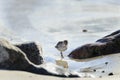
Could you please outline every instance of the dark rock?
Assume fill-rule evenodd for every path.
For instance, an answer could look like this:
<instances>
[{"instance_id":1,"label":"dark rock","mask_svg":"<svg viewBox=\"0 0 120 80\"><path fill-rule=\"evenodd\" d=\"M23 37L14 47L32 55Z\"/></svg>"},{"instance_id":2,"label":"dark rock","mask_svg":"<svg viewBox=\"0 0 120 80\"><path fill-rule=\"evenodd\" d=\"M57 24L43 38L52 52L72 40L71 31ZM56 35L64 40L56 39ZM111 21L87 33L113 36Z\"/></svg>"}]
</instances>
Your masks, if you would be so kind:
<instances>
[{"instance_id":1,"label":"dark rock","mask_svg":"<svg viewBox=\"0 0 120 80\"><path fill-rule=\"evenodd\" d=\"M102 73L105 73L105 71L102 71Z\"/></svg>"},{"instance_id":2,"label":"dark rock","mask_svg":"<svg viewBox=\"0 0 120 80\"><path fill-rule=\"evenodd\" d=\"M112 76L114 74L112 72L108 74L108 76Z\"/></svg>"},{"instance_id":3,"label":"dark rock","mask_svg":"<svg viewBox=\"0 0 120 80\"><path fill-rule=\"evenodd\" d=\"M79 47L71 52L68 56L72 58L78 59L82 59L96 57L97 56L106 55L118 53L120 52L120 30L119 30L115 32L102 38L102 39L97 40L95 43L86 44L80 47Z\"/></svg>"},{"instance_id":4,"label":"dark rock","mask_svg":"<svg viewBox=\"0 0 120 80\"><path fill-rule=\"evenodd\" d=\"M35 65L31 64L25 53L17 47L11 44L7 41L3 39L0 39L0 69L5 70L12 70L25 71L37 74L46 75L62 77L78 77L78 75L74 74L72 74L72 73L68 71L68 75L65 75L66 73L64 69L60 69L59 67L51 66L48 65L47 67L45 63L44 66L36 67ZM56 72L55 73L51 72L51 68L52 69L54 68ZM49 69L45 69L49 67L50 67Z\"/></svg>"},{"instance_id":5,"label":"dark rock","mask_svg":"<svg viewBox=\"0 0 120 80\"><path fill-rule=\"evenodd\" d=\"M85 29L83 29L82 32L87 32L87 30Z\"/></svg>"},{"instance_id":6,"label":"dark rock","mask_svg":"<svg viewBox=\"0 0 120 80\"><path fill-rule=\"evenodd\" d=\"M34 42L28 42L30 43L17 44L16 46L22 50L26 55L31 62L37 65L42 64L43 63L43 59L41 55L42 53L42 49L40 45Z\"/></svg>"},{"instance_id":7,"label":"dark rock","mask_svg":"<svg viewBox=\"0 0 120 80\"><path fill-rule=\"evenodd\" d=\"M96 69L92 70L95 72L96 72Z\"/></svg>"},{"instance_id":8,"label":"dark rock","mask_svg":"<svg viewBox=\"0 0 120 80\"><path fill-rule=\"evenodd\" d=\"M105 62L106 66L108 63L109 62Z\"/></svg>"},{"instance_id":9,"label":"dark rock","mask_svg":"<svg viewBox=\"0 0 120 80\"><path fill-rule=\"evenodd\" d=\"M0 68L3 69L7 69L12 70L10 69L15 70L25 70L27 66L28 67L30 65L26 59L24 53L18 48L11 44L7 41L3 39L0 39Z\"/></svg>"}]
</instances>

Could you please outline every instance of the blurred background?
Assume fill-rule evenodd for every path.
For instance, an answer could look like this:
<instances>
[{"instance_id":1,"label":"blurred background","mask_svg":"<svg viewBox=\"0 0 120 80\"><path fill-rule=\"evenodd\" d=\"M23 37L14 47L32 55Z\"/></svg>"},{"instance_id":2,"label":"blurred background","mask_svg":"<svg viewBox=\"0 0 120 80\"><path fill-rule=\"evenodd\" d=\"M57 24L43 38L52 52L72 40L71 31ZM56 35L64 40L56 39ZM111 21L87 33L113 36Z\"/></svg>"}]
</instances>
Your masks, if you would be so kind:
<instances>
[{"instance_id":1,"label":"blurred background","mask_svg":"<svg viewBox=\"0 0 120 80\"><path fill-rule=\"evenodd\" d=\"M98 39L120 28L120 0L0 0L0 36L8 39L14 43L16 43L24 41L36 41L40 43L41 43L43 50L43 55L47 57L48 56L56 58L60 57L58 52L54 47L58 41L64 40L68 40L69 44L68 45L68 50L64 52L64 55L68 55L72 50L86 43L90 43L94 42ZM83 32L83 30L87 30L87 32Z\"/></svg>"}]
</instances>

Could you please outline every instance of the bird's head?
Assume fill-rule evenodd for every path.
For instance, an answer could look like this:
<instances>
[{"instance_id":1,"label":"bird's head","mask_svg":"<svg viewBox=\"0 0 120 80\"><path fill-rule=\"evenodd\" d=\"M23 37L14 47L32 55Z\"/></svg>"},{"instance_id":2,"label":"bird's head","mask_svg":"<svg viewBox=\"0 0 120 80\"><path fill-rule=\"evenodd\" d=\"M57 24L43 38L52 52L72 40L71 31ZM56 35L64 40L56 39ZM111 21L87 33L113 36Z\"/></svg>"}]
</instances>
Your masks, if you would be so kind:
<instances>
[{"instance_id":1,"label":"bird's head","mask_svg":"<svg viewBox=\"0 0 120 80\"><path fill-rule=\"evenodd\" d=\"M65 45L68 45L68 41L66 40L64 40Z\"/></svg>"}]
</instances>

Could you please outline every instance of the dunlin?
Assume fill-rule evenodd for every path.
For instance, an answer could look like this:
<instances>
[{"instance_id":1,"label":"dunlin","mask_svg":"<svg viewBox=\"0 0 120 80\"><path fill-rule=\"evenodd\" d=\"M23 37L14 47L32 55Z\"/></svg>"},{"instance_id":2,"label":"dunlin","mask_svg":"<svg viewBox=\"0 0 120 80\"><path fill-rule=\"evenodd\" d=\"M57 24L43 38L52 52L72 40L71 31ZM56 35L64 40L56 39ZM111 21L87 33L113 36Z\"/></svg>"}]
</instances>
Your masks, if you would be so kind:
<instances>
[{"instance_id":1,"label":"dunlin","mask_svg":"<svg viewBox=\"0 0 120 80\"><path fill-rule=\"evenodd\" d=\"M66 49L67 51L68 41L66 40L63 41L59 41L55 47L56 48L60 51L61 57L62 58L64 58L62 51L63 53Z\"/></svg>"}]
</instances>

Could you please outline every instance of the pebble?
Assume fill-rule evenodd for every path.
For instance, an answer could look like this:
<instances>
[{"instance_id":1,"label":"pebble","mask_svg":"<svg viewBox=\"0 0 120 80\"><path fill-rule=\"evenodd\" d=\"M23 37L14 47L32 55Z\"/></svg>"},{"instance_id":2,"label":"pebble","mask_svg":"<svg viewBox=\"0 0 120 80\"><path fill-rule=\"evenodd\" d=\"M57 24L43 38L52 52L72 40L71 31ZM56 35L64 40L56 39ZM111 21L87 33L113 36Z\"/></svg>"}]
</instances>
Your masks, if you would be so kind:
<instances>
[{"instance_id":1,"label":"pebble","mask_svg":"<svg viewBox=\"0 0 120 80\"><path fill-rule=\"evenodd\" d=\"M87 30L85 29L81 32L87 32Z\"/></svg>"},{"instance_id":2,"label":"pebble","mask_svg":"<svg viewBox=\"0 0 120 80\"><path fill-rule=\"evenodd\" d=\"M114 74L112 72L108 74L108 76L112 76Z\"/></svg>"},{"instance_id":3,"label":"pebble","mask_svg":"<svg viewBox=\"0 0 120 80\"><path fill-rule=\"evenodd\" d=\"M105 71L102 71L102 73L105 73Z\"/></svg>"},{"instance_id":4,"label":"pebble","mask_svg":"<svg viewBox=\"0 0 120 80\"><path fill-rule=\"evenodd\" d=\"M99 76L99 78L102 78L102 76Z\"/></svg>"},{"instance_id":5,"label":"pebble","mask_svg":"<svg viewBox=\"0 0 120 80\"><path fill-rule=\"evenodd\" d=\"M93 71L96 72L95 68Z\"/></svg>"},{"instance_id":6,"label":"pebble","mask_svg":"<svg viewBox=\"0 0 120 80\"><path fill-rule=\"evenodd\" d=\"M106 66L108 63L109 62L105 62Z\"/></svg>"}]
</instances>

